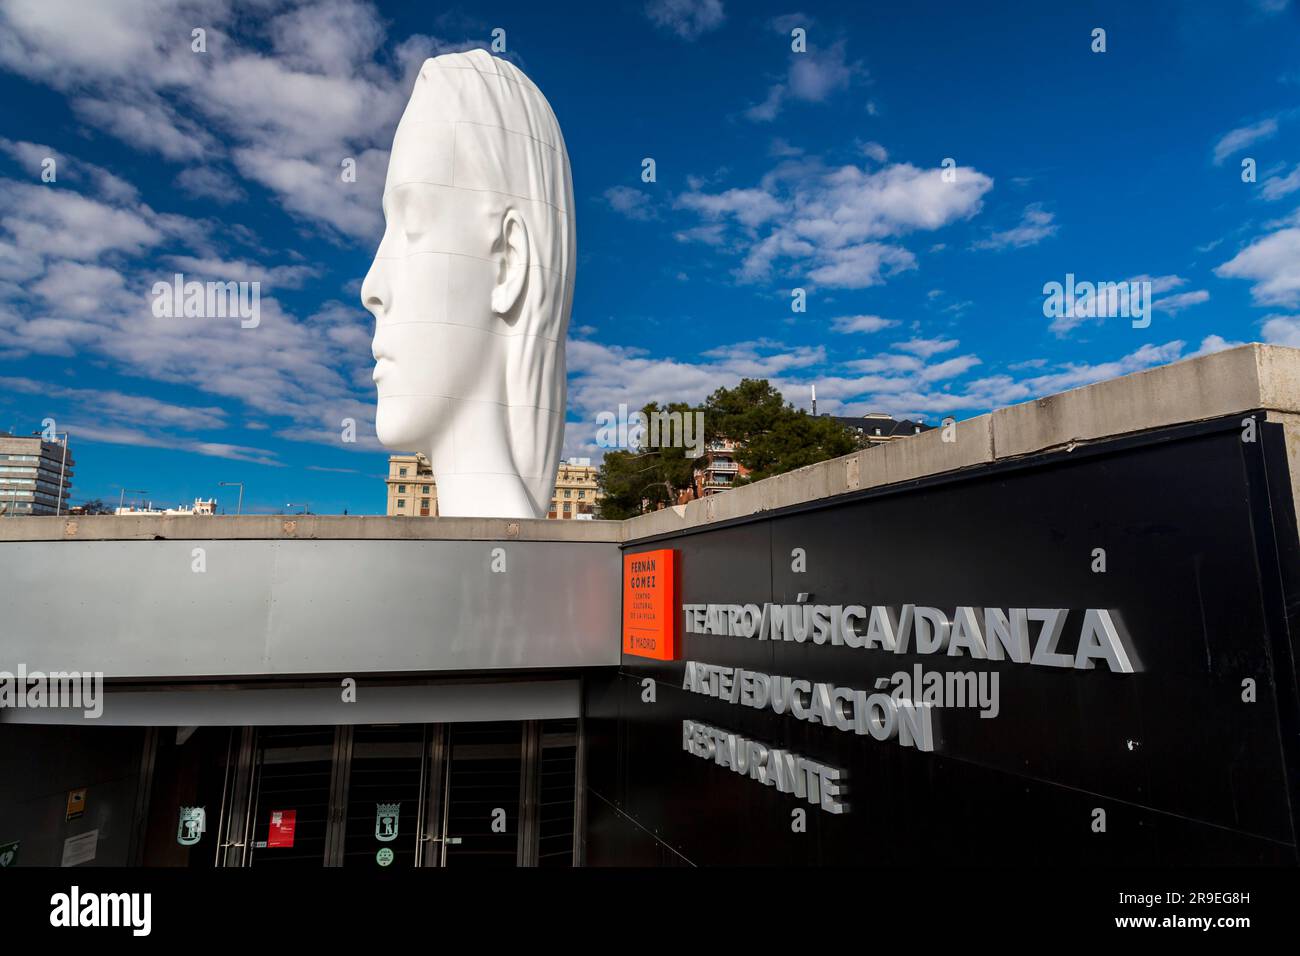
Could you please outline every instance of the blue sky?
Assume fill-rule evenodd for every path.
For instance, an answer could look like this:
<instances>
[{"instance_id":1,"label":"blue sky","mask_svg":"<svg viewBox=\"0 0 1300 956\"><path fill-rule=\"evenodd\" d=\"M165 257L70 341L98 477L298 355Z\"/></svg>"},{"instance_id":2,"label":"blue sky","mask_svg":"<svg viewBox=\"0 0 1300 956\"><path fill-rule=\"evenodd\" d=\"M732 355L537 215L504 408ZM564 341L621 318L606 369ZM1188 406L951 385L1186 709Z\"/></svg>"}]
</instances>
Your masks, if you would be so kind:
<instances>
[{"instance_id":1,"label":"blue sky","mask_svg":"<svg viewBox=\"0 0 1300 956\"><path fill-rule=\"evenodd\" d=\"M815 382L821 411L957 418L1248 340L1300 345L1300 13L1293 2L778 4L729 0L661 0L624 4L290 2L286 0L0 0L0 421L0 428L28 434L50 417L73 437L75 501L143 488L157 504L215 495L232 511L235 497L217 481L246 482L245 511L274 511L308 502L316 513L382 513L386 452L373 440L372 323L357 295L383 227L379 201L392 131L425 56L490 44L493 28L505 30L506 54L540 86L559 117L573 166L579 259L570 335L568 454L595 454L596 413L653 399L696 401L743 376L769 377L801 406ZM190 278L261 281L261 324L152 317L149 290L178 271ZM1148 329L1122 318L1057 322L1043 314L1043 285L1070 274L1091 281L1151 280L1157 306ZM342 159L356 159L357 182L341 182ZM791 52L793 28L806 30L807 53ZM791 289L806 289L807 311L791 311ZM357 421L357 441L342 442L340 422ZM206 53L192 51L193 28L206 29ZM1106 52L1092 52L1094 28L1106 30ZM643 159L655 159L655 183L642 182ZM56 181L41 181L44 159L55 158ZM956 161L955 183L939 175L945 157ZM1255 182L1242 182L1242 160L1254 160Z\"/></svg>"}]
</instances>

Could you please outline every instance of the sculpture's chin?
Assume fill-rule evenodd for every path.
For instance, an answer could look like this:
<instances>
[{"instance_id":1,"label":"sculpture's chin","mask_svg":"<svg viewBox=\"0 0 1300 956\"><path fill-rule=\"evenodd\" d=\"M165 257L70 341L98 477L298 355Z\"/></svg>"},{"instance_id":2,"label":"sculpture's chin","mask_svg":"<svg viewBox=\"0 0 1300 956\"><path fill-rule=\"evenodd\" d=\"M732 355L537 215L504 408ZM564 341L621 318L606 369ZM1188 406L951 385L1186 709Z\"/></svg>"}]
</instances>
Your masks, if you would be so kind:
<instances>
[{"instance_id":1,"label":"sculpture's chin","mask_svg":"<svg viewBox=\"0 0 1300 956\"><path fill-rule=\"evenodd\" d=\"M377 438L382 445L388 448L400 451L415 451L422 437L418 424L409 411L391 402L381 399L377 404L375 424Z\"/></svg>"}]
</instances>

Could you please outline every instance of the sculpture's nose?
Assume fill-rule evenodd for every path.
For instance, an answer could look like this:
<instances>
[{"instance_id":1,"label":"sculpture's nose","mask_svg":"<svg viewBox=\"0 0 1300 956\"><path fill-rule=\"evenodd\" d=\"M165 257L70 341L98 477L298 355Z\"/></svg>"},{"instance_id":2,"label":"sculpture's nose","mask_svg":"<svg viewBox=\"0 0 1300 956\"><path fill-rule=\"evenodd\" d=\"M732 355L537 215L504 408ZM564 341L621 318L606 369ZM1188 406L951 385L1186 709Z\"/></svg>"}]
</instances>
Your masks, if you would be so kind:
<instances>
[{"instance_id":1,"label":"sculpture's nose","mask_svg":"<svg viewBox=\"0 0 1300 956\"><path fill-rule=\"evenodd\" d=\"M391 305L391 295L386 275L387 270L382 260L376 258L371 267L361 287L361 300L364 308L371 312L377 320L382 318Z\"/></svg>"}]
</instances>

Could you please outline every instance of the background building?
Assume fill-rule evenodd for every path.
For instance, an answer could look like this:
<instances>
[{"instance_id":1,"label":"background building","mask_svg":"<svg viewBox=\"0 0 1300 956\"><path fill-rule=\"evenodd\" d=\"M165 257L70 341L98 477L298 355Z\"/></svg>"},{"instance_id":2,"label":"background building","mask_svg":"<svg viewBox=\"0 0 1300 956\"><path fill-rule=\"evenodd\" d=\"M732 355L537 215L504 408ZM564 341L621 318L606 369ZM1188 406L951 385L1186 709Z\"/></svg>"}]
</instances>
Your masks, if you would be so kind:
<instances>
[{"instance_id":1,"label":"background building","mask_svg":"<svg viewBox=\"0 0 1300 956\"><path fill-rule=\"evenodd\" d=\"M434 517L438 516L436 484L429 461L421 454L408 455L390 455L389 472L386 481L387 493L386 512L387 516ZM597 481L598 468L592 465L590 458L570 458L561 462L557 474L556 487L547 517L553 519L590 519L595 517L595 506L600 496Z\"/></svg>"},{"instance_id":2,"label":"background building","mask_svg":"<svg viewBox=\"0 0 1300 956\"><path fill-rule=\"evenodd\" d=\"M731 488L739 480L750 473L738 460L741 444L726 438L719 438L709 443L704 455L705 463L695 474L695 498L705 497ZM934 426L908 420L896 420L887 413L873 412L859 417L826 416L839 423L855 435L861 447L871 447L930 431ZM692 497L688 492L683 494L679 503L684 503Z\"/></svg>"},{"instance_id":3,"label":"background building","mask_svg":"<svg viewBox=\"0 0 1300 956\"><path fill-rule=\"evenodd\" d=\"M569 458L561 462L558 470L555 490L548 519L579 519L588 520L594 518L596 504L600 496L597 480L598 468L592 465L590 458Z\"/></svg>"},{"instance_id":4,"label":"background building","mask_svg":"<svg viewBox=\"0 0 1300 956\"><path fill-rule=\"evenodd\" d=\"M128 515L211 516L215 515L215 499L207 499L195 498L191 506L179 505L175 508L156 509L150 504L139 508L135 505L123 506L114 509L114 513L119 516Z\"/></svg>"},{"instance_id":5,"label":"background building","mask_svg":"<svg viewBox=\"0 0 1300 956\"><path fill-rule=\"evenodd\" d=\"M856 434L864 447L868 447L878 445L931 430L934 426L908 420L895 420L889 413L879 412L871 412L859 417L829 416Z\"/></svg>"},{"instance_id":6,"label":"background building","mask_svg":"<svg viewBox=\"0 0 1300 956\"><path fill-rule=\"evenodd\" d=\"M719 438L709 443L704 455L705 465L695 473L695 497L703 497L731 488L737 478L748 474L748 470L737 461L736 454L740 448L739 444L729 439ZM682 502L689 499L684 496Z\"/></svg>"},{"instance_id":7,"label":"background building","mask_svg":"<svg viewBox=\"0 0 1300 956\"><path fill-rule=\"evenodd\" d=\"M430 464L427 458L421 454L406 455L391 455L389 459L389 472L386 481L387 491L386 514L390 516L423 516L434 517L438 515L436 486Z\"/></svg>"},{"instance_id":8,"label":"background building","mask_svg":"<svg viewBox=\"0 0 1300 956\"><path fill-rule=\"evenodd\" d=\"M68 449L66 441L46 442L40 436L20 437L0 432L0 515L54 515L66 513L74 461Z\"/></svg>"}]
</instances>

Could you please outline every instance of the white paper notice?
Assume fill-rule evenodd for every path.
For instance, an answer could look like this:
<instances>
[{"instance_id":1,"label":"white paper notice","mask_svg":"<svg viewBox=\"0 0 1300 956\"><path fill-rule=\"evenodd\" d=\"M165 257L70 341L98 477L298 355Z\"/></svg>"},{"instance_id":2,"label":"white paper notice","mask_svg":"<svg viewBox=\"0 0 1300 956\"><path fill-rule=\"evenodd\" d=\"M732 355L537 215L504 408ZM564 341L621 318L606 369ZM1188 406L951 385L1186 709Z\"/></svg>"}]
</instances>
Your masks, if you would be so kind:
<instances>
[{"instance_id":1,"label":"white paper notice","mask_svg":"<svg viewBox=\"0 0 1300 956\"><path fill-rule=\"evenodd\" d=\"M98 839L98 830L97 829L65 839L61 866L67 867L81 864L95 859Z\"/></svg>"}]
</instances>

